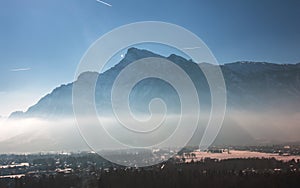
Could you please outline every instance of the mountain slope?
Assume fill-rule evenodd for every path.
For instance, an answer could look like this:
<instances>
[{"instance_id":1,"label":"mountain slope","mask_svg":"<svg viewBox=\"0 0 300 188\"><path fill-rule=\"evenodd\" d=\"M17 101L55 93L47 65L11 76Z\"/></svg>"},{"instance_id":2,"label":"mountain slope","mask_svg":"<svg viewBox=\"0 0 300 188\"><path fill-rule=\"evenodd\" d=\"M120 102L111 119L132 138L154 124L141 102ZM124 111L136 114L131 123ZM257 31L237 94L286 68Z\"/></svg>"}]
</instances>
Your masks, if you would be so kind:
<instances>
[{"instance_id":1,"label":"mountain slope","mask_svg":"<svg viewBox=\"0 0 300 188\"><path fill-rule=\"evenodd\" d=\"M223 73L227 89L228 99L228 108L259 110L264 110L280 108L284 108L287 110L296 111L300 111L300 64L290 65L276 64L261 62L236 62L223 65L220 66ZM110 92L114 81L122 69L132 62L147 57L159 57L168 59L178 65L188 73L193 81L199 94L199 99L202 105L210 107L210 92L208 84L202 72L196 64L179 56L173 54L168 57L164 57L145 50L130 48L124 58L116 65L102 74L91 72L84 72L79 76L77 81L89 82L90 78L95 77L99 77L96 88L96 103L97 109L103 108L107 111L111 110L111 105L110 100L111 96ZM72 83L60 86L44 97L36 104L32 106L25 112L16 112L11 114L10 118L33 117L55 117L68 116L73 114L72 107ZM180 106L180 102L175 90L167 83L155 78L151 78L145 80L138 84L133 90L130 97L133 111L147 112L148 104L153 98L158 97L163 99L171 111L178 112L178 106ZM176 74L173 79L178 79ZM208 63L207 66L213 66Z\"/></svg>"}]
</instances>

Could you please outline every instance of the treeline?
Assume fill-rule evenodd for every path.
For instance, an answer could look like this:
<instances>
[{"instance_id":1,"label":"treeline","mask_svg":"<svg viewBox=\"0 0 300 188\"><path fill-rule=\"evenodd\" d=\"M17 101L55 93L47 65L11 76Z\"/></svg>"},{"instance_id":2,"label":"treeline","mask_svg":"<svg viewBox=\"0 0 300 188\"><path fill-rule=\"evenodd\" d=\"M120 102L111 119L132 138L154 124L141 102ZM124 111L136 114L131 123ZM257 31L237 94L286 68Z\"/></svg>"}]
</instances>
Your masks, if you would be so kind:
<instances>
[{"instance_id":1,"label":"treeline","mask_svg":"<svg viewBox=\"0 0 300 188\"><path fill-rule=\"evenodd\" d=\"M187 164L179 164L174 161L170 161L164 164L160 164L155 166L143 168L128 168L122 167L106 169L95 168L87 173L82 174L78 173L70 174L59 174L47 176L34 177L28 176L19 179L11 180L5 183L6 180L0 180L0 188L5 187L28 188L68 188L72 187L103 188L117 188L124 187L133 188L137 187L150 188L162 187L183 188L205 187L216 188L222 187L235 188L251 188L270 187L275 188L279 187L298 188L300 184L300 165L297 161L283 162L272 159L234 159L219 161L210 159L206 159L198 162L194 162Z\"/></svg>"}]
</instances>

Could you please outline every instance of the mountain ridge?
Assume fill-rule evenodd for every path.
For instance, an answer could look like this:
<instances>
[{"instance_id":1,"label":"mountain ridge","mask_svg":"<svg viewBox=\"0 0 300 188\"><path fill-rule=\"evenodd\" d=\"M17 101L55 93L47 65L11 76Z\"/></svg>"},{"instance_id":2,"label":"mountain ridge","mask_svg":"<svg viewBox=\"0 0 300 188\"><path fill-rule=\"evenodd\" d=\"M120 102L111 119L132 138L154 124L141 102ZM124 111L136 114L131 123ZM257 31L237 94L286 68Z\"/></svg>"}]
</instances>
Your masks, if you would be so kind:
<instances>
[{"instance_id":1,"label":"mountain ridge","mask_svg":"<svg viewBox=\"0 0 300 188\"><path fill-rule=\"evenodd\" d=\"M187 72L189 72L192 77L202 77L197 81L203 82L202 86L207 92L207 84L204 80L203 75L198 76L194 70L198 67L196 63L193 62L175 54L170 54L168 58L144 49L130 48L122 60L117 64L101 74L96 72L82 72L75 81L70 83L60 85L40 99L37 103L31 106L24 112L17 111L10 114L9 118L30 117L39 116L38 111L45 114L45 116L55 116L59 114L63 115L73 113L69 110L72 106L71 94L73 83L79 80L88 79L95 76L104 79L106 82L111 83L121 70L133 61L143 58L150 57L158 57L167 59L179 65ZM236 61L238 62L228 63L220 66L221 70L222 70L229 94L236 95L232 103L239 103L241 97L248 94L252 92L260 85L260 80L257 84L257 77L261 77L265 82L261 88L267 87L271 87L270 84L275 86L279 79L285 79L293 81L298 81L292 86L296 86L299 82L300 63L296 64L279 64L264 62ZM292 87L297 96L300 89L299 87ZM235 89L242 86L246 88L245 91ZM53 105L53 100L60 101L54 104ZM53 109L51 111L47 110L48 107ZM252 80L251 76L256 77L256 78ZM156 82L151 84L155 87ZM205 63L208 66L213 64ZM255 93L254 97L256 97L257 93ZM273 82L272 79L276 79ZM110 88L110 86L104 89ZM70 108L67 110L63 109ZM106 96L101 96L105 98Z\"/></svg>"}]
</instances>

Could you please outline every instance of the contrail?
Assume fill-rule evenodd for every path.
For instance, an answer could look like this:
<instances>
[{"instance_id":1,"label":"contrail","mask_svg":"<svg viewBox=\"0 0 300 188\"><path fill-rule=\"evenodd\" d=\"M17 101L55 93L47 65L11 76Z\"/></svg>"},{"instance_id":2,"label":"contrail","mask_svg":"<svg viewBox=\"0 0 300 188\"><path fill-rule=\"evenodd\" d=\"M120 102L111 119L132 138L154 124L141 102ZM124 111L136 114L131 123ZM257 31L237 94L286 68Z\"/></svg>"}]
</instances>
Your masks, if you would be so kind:
<instances>
[{"instance_id":1,"label":"contrail","mask_svg":"<svg viewBox=\"0 0 300 188\"><path fill-rule=\"evenodd\" d=\"M99 0L95 0L98 2L110 7L112 7L112 5L106 2Z\"/></svg>"},{"instance_id":2,"label":"contrail","mask_svg":"<svg viewBox=\"0 0 300 188\"><path fill-rule=\"evenodd\" d=\"M28 71L32 69L30 68L16 68L14 69L9 70L13 72L24 71Z\"/></svg>"},{"instance_id":3,"label":"contrail","mask_svg":"<svg viewBox=\"0 0 300 188\"><path fill-rule=\"evenodd\" d=\"M189 50L198 49L202 47L186 47L182 49Z\"/></svg>"}]
</instances>

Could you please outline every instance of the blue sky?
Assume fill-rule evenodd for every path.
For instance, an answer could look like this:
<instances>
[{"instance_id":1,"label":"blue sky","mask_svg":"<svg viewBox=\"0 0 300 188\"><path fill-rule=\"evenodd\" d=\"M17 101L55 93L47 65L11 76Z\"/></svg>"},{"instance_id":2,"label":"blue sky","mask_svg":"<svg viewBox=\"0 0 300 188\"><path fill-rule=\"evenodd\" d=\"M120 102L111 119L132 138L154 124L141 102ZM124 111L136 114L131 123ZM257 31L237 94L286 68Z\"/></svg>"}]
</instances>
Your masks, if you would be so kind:
<instances>
[{"instance_id":1,"label":"blue sky","mask_svg":"<svg viewBox=\"0 0 300 188\"><path fill-rule=\"evenodd\" d=\"M29 106L35 103L41 97L63 83L71 82L80 59L89 46L98 38L116 27L126 24L139 21L163 21L173 23L184 27L196 34L206 43L220 63L226 63L241 60L264 61L279 63L295 63L300 62L300 1L294 0L254 0L250 1L242 0L193 0L105 0L111 7L93 0L0 0L0 7L0 104L0 114L6 116L14 110L25 110Z\"/></svg>"}]
</instances>

